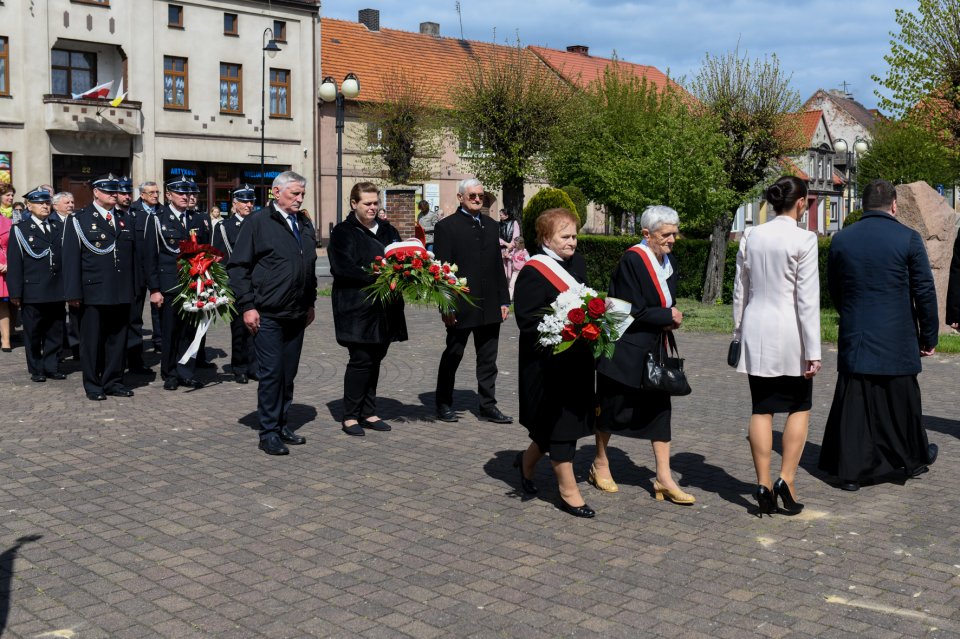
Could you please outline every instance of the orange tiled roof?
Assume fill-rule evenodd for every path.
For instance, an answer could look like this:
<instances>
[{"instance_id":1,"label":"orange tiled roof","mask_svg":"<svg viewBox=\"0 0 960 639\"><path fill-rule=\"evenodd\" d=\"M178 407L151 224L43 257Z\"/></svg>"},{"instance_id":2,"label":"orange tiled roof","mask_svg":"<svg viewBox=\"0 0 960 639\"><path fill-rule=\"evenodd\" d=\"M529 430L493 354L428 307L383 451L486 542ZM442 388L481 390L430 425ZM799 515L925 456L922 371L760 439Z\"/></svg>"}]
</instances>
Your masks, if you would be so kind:
<instances>
[{"instance_id":1,"label":"orange tiled roof","mask_svg":"<svg viewBox=\"0 0 960 639\"><path fill-rule=\"evenodd\" d=\"M509 55L514 49L508 46L382 28L378 31L371 31L362 23L325 18L321 22L321 40L322 46L321 67L323 76L332 76L339 84L347 73L351 72L357 75L361 83L360 101L377 101L386 98L385 83L399 72L421 82L431 102L440 107L450 107L449 90L477 60L490 60ZM531 61L540 65L540 60L525 48L522 55L530 56Z\"/></svg>"},{"instance_id":2,"label":"orange tiled roof","mask_svg":"<svg viewBox=\"0 0 960 639\"><path fill-rule=\"evenodd\" d=\"M790 158L782 158L780 161L785 170L789 171L792 174L804 181L809 181L810 179L809 175L804 171Z\"/></svg>"},{"instance_id":3,"label":"orange tiled roof","mask_svg":"<svg viewBox=\"0 0 960 639\"><path fill-rule=\"evenodd\" d=\"M527 47L541 58L544 62L565 79L581 88L585 88L595 81L602 78L605 71L614 61L610 59L574 52L564 51L536 46ZM616 60L617 64L622 68L630 70L639 78L644 79L656 86L658 90L663 90L668 84L684 93L688 93L658 69L652 66L643 65L632 63L622 60Z\"/></svg>"},{"instance_id":4,"label":"orange tiled roof","mask_svg":"<svg viewBox=\"0 0 960 639\"><path fill-rule=\"evenodd\" d=\"M815 110L796 113L792 113L786 114L782 124L784 137L789 141L789 145L797 149L804 149L809 148L818 125L823 116L823 112L819 110Z\"/></svg>"}]
</instances>

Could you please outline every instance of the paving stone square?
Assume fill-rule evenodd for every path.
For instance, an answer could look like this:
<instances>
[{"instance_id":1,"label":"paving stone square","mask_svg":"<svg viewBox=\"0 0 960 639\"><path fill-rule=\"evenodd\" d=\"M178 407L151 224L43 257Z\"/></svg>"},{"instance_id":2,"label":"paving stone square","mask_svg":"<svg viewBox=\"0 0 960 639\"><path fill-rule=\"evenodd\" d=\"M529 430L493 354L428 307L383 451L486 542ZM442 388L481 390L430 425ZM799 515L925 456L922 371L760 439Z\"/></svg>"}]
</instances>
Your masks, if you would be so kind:
<instances>
[{"instance_id":1,"label":"paving stone square","mask_svg":"<svg viewBox=\"0 0 960 639\"><path fill-rule=\"evenodd\" d=\"M257 450L256 384L237 385L229 372L229 331L215 325L206 344L219 370L206 373L203 390L166 392L154 377L129 376L137 395L92 403L83 396L78 363L65 362L68 380L31 384L21 347L0 356L4 419L0 449L0 635L13 638L346 637L543 637L960 637L960 355L927 357L920 380L928 437L941 448L938 463L918 479L868 486L856 493L841 492L815 468L836 377L836 347L826 345L824 370L816 379L810 434L796 485L806 509L799 517L756 517L751 495L755 480L746 436L750 407L747 379L726 366L726 336L680 333L679 340L694 394L674 401L672 462L679 484L698 499L690 508L653 500L653 455L648 442L615 436L611 442L612 470L621 492L602 494L586 483L594 442L582 439L575 466L582 493L598 514L594 520L575 519L556 509L557 486L546 460L537 468L538 496L521 496L511 459L529 440L520 424L497 425L477 420L473 355L469 348L457 379L458 424L433 421L433 390L444 330L434 309L407 308L411 341L391 346L380 380L380 415L394 424L394 431L355 438L341 433L338 420L346 351L334 341L329 298L320 298L316 322L307 332L290 422L308 441L285 457L270 457ZM502 328L497 396L505 413L517 415L517 328L512 318Z\"/></svg>"}]
</instances>

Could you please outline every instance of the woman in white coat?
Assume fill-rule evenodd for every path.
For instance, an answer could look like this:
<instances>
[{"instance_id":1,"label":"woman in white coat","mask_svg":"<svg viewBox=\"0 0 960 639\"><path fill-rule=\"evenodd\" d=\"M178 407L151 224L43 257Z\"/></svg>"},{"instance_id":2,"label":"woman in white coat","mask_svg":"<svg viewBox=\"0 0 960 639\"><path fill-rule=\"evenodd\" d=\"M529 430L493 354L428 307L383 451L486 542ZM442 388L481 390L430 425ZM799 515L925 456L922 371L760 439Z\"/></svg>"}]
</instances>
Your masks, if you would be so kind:
<instances>
[{"instance_id":1,"label":"woman in white coat","mask_svg":"<svg viewBox=\"0 0 960 639\"><path fill-rule=\"evenodd\" d=\"M793 176L783 176L767 190L765 198L777 214L775 218L744 233L738 251L733 303L734 338L741 341L741 358L737 370L748 374L752 401L752 414L749 426L749 438L758 484L754 494L759 506L759 516L776 512L795 516L804 506L795 500L794 480L806 440L812 399L812 379L821 368L818 247L816 234L799 228L797 224L807 205L807 187L805 182ZM772 484L770 470L773 414L788 413L783 435L783 453L779 480ZM778 498L783 502L783 509L778 508Z\"/></svg>"}]
</instances>

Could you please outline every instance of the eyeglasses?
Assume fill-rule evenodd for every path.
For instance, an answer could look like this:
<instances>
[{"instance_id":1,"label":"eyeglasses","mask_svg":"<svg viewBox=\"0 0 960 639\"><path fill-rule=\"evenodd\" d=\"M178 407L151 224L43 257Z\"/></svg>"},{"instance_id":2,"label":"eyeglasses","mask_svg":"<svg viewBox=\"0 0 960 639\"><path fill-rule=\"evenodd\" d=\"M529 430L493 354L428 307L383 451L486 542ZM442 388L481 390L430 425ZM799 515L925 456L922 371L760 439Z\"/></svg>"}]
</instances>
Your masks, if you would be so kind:
<instances>
[{"instance_id":1,"label":"eyeglasses","mask_svg":"<svg viewBox=\"0 0 960 639\"><path fill-rule=\"evenodd\" d=\"M463 197L469 200L482 200L485 194L481 193L467 193L469 194L464 194Z\"/></svg>"}]
</instances>

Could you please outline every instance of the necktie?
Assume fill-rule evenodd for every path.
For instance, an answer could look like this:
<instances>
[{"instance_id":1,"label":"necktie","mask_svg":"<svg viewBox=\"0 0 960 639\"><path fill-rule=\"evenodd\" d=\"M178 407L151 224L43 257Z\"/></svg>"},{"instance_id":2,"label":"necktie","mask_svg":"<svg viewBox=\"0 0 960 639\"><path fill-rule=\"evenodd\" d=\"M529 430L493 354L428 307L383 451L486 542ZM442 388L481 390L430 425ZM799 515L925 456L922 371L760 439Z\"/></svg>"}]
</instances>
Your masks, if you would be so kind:
<instances>
[{"instance_id":1,"label":"necktie","mask_svg":"<svg viewBox=\"0 0 960 639\"><path fill-rule=\"evenodd\" d=\"M186 212L182 212L184 213L181 213L180 218L182 224L185 229L187 228L187 217Z\"/></svg>"},{"instance_id":2,"label":"necktie","mask_svg":"<svg viewBox=\"0 0 960 639\"><path fill-rule=\"evenodd\" d=\"M289 214L288 217L293 232L297 240L298 244L301 244L301 237L298 226L297 219L295 214Z\"/></svg>"},{"instance_id":3,"label":"necktie","mask_svg":"<svg viewBox=\"0 0 960 639\"><path fill-rule=\"evenodd\" d=\"M44 233L48 238L50 234L50 232L48 223L45 219L42 223L42 228Z\"/></svg>"}]
</instances>

